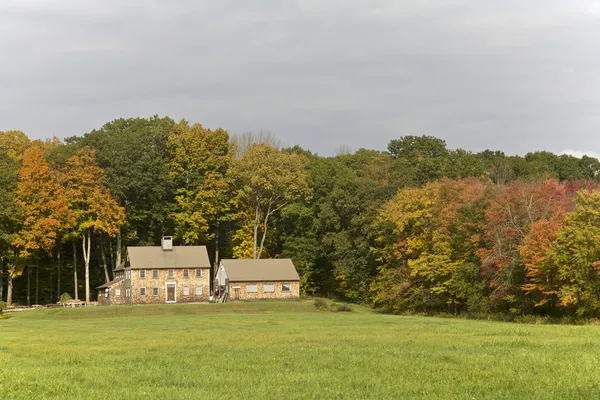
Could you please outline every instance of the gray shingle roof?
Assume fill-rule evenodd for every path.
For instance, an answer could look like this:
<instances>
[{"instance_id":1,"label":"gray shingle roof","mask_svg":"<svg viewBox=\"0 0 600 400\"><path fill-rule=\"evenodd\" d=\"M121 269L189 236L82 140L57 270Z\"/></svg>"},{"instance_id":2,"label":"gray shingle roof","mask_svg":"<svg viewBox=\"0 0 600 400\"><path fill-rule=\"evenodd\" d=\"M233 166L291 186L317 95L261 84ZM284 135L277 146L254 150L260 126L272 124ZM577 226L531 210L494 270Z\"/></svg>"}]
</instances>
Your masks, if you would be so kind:
<instances>
[{"instance_id":1,"label":"gray shingle roof","mask_svg":"<svg viewBox=\"0 0 600 400\"><path fill-rule=\"evenodd\" d=\"M115 270L114 268L114 272L120 271L125 269L126 267L126 261L123 261Z\"/></svg>"},{"instance_id":2,"label":"gray shingle roof","mask_svg":"<svg viewBox=\"0 0 600 400\"><path fill-rule=\"evenodd\" d=\"M153 269L204 268L210 268L210 263L207 251L205 246L173 246L172 250L163 250L161 246L143 246L138 247L127 247L130 269Z\"/></svg>"},{"instance_id":3,"label":"gray shingle roof","mask_svg":"<svg viewBox=\"0 0 600 400\"><path fill-rule=\"evenodd\" d=\"M123 280L123 278L116 278L111 281L95 288L97 289L101 289L108 288L119 282Z\"/></svg>"},{"instance_id":4,"label":"gray shingle roof","mask_svg":"<svg viewBox=\"0 0 600 400\"><path fill-rule=\"evenodd\" d=\"M220 262L225 267L225 271L230 282L259 281L299 281L299 276L293 264L291 259L225 259Z\"/></svg>"}]
</instances>

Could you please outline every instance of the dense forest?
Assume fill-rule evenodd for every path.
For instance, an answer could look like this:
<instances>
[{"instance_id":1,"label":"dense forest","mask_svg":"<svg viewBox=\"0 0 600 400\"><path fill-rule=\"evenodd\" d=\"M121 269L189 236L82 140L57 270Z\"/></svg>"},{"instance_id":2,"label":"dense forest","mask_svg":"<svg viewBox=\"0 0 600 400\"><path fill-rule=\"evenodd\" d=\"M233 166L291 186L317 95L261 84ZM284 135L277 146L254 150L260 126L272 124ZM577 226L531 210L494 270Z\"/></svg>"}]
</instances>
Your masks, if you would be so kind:
<instances>
[{"instance_id":1,"label":"dense forest","mask_svg":"<svg viewBox=\"0 0 600 400\"><path fill-rule=\"evenodd\" d=\"M206 244L213 261L218 258L291 257L300 273L303 293L310 296L329 296L364 303L392 312L425 312L531 314L592 317L600 315L600 161L538 151L521 157L488 150L476 154L462 149L448 149L444 140L428 136L405 136L391 141L386 151L363 149L327 158L298 147L281 148L274 136L262 134L229 135L227 131L156 116L149 118L116 119L82 136L42 141L30 140L22 131L0 131L0 301L21 304L41 304L58 301L62 294L91 301L95 299L94 287L111 279L112 269L124 259L127 245L158 245L163 235L173 235L177 244Z\"/></svg>"}]
</instances>

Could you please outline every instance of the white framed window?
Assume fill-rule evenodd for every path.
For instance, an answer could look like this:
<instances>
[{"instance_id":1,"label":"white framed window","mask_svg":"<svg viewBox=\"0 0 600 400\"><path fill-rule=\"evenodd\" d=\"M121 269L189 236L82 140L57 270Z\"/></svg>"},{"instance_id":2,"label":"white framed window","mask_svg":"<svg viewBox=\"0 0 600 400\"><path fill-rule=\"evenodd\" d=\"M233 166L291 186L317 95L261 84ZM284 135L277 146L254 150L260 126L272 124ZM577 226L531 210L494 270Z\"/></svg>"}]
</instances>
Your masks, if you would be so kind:
<instances>
[{"instance_id":1,"label":"white framed window","mask_svg":"<svg viewBox=\"0 0 600 400\"><path fill-rule=\"evenodd\" d=\"M183 273L184 278L189 278L189 269L185 269L184 268Z\"/></svg>"},{"instance_id":2,"label":"white framed window","mask_svg":"<svg viewBox=\"0 0 600 400\"><path fill-rule=\"evenodd\" d=\"M263 287L263 292L267 293L271 293L275 291L275 285L273 284L265 284Z\"/></svg>"},{"instance_id":3,"label":"white framed window","mask_svg":"<svg viewBox=\"0 0 600 400\"><path fill-rule=\"evenodd\" d=\"M119 288L115 289L115 296L121 296L121 290L122 289Z\"/></svg>"},{"instance_id":4,"label":"white framed window","mask_svg":"<svg viewBox=\"0 0 600 400\"><path fill-rule=\"evenodd\" d=\"M185 285L183 288L183 295L185 296L189 296L190 292L189 286Z\"/></svg>"},{"instance_id":5,"label":"white framed window","mask_svg":"<svg viewBox=\"0 0 600 400\"><path fill-rule=\"evenodd\" d=\"M201 296L202 294L202 287L203 286L199 285L195 287L195 295L197 296Z\"/></svg>"},{"instance_id":6,"label":"white framed window","mask_svg":"<svg viewBox=\"0 0 600 400\"><path fill-rule=\"evenodd\" d=\"M282 284L282 292L291 292L291 284Z\"/></svg>"},{"instance_id":7,"label":"white framed window","mask_svg":"<svg viewBox=\"0 0 600 400\"><path fill-rule=\"evenodd\" d=\"M126 288L126 297L129 297L127 298L131 297L131 290L130 288Z\"/></svg>"},{"instance_id":8,"label":"white framed window","mask_svg":"<svg viewBox=\"0 0 600 400\"><path fill-rule=\"evenodd\" d=\"M159 289L158 287L154 287L153 290L153 296L159 296Z\"/></svg>"},{"instance_id":9,"label":"white framed window","mask_svg":"<svg viewBox=\"0 0 600 400\"><path fill-rule=\"evenodd\" d=\"M146 279L146 270L140 270L139 273L139 278L142 279Z\"/></svg>"},{"instance_id":10,"label":"white framed window","mask_svg":"<svg viewBox=\"0 0 600 400\"><path fill-rule=\"evenodd\" d=\"M202 276L202 269L196 269L196 276L197 278L201 278Z\"/></svg>"},{"instance_id":11,"label":"white framed window","mask_svg":"<svg viewBox=\"0 0 600 400\"><path fill-rule=\"evenodd\" d=\"M159 277L159 270L157 269L153 269L152 275L153 273L153 279L158 279Z\"/></svg>"},{"instance_id":12,"label":"white framed window","mask_svg":"<svg viewBox=\"0 0 600 400\"><path fill-rule=\"evenodd\" d=\"M255 284L250 284L248 285L247 286L247 292L250 293L257 293L257 285Z\"/></svg>"},{"instance_id":13,"label":"white framed window","mask_svg":"<svg viewBox=\"0 0 600 400\"><path fill-rule=\"evenodd\" d=\"M126 279L131 279L131 271L126 271Z\"/></svg>"},{"instance_id":14,"label":"white framed window","mask_svg":"<svg viewBox=\"0 0 600 400\"><path fill-rule=\"evenodd\" d=\"M169 269L168 272L168 276L169 278L173 278L174 276L174 269Z\"/></svg>"},{"instance_id":15,"label":"white framed window","mask_svg":"<svg viewBox=\"0 0 600 400\"><path fill-rule=\"evenodd\" d=\"M146 289L145 287L141 287L140 290L140 296L146 296Z\"/></svg>"}]
</instances>

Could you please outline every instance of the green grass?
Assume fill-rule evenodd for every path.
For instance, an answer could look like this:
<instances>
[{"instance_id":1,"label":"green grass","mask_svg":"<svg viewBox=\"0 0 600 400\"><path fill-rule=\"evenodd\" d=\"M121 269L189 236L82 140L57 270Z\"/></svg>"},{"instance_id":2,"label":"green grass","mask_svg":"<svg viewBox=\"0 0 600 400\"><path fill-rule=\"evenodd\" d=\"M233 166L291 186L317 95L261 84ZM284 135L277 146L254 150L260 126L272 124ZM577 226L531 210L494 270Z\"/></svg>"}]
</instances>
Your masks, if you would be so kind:
<instances>
[{"instance_id":1,"label":"green grass","mask_svg":"<svg viewBox=\"0 0 600 400\"><path fill-rule=\"evenodd\" d=\"M299 302L99 307L84 309L60 309L19 312L0 322L0 398L43 399L225 399L229 398L340 399L370 398L387 399L411 398L434 399L507 399L524 398L547 399L579 399L600 397L600 326L538 326L476 321L382 315L360 308L351 313L318 312L309 301Z\"/></svg>"}]
</instances>

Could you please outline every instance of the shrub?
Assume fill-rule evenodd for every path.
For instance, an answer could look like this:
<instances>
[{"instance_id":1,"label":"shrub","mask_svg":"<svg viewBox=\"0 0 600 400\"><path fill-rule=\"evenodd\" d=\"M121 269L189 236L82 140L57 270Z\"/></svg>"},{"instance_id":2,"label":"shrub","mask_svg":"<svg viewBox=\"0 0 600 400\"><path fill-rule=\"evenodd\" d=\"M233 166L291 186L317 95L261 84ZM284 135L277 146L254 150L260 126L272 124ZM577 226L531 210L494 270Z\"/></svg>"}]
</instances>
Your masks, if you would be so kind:
<instances>
[{"instance_id":1,"label":"shrub","mask_svg":"<svg viewBox=\"0 0 600 400\"><path fill-rule=\"evenodd\" d=\"M64 303L62 302L67 302L71 300L72 300L72 298L69 293L63 293L60 297L59 302Z\"/></svg>"},{"instance_id":2,"label":"shrub","mask_svg":"<svg viewBox=\"0 0 600 400\"><path fill-rule=\"evenodd\" d=\"M328 308L327 302L325 299L321 298L315 298L314 301L314 307L320 310L324 310Z\"/></svg>"},{"instance_id":3,"label":"shrub","mask_svg":"<svg viewBox=\"0 0 600 400\"><path fill-rule=\"evenodd\" d=\"M351 306L349 304L345 303L332 303L330 307L329 306L330 311L335 312L351 312L352 310Z\"/></svg>"}]
</instances>

